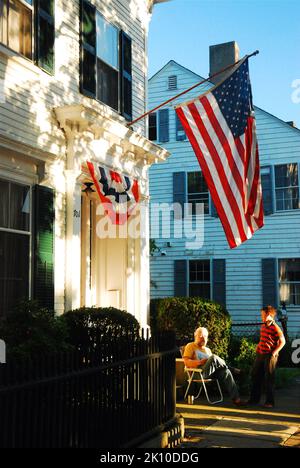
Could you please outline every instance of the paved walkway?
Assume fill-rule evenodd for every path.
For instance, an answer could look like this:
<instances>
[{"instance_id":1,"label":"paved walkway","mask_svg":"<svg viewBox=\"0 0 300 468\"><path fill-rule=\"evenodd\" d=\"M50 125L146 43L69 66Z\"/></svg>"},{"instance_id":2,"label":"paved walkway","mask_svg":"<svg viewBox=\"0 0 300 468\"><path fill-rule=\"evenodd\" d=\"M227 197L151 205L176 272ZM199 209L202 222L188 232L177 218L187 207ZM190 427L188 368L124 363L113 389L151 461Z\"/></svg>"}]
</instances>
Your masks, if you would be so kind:
<instances>
[{"instance_id":1,"label":"paved walkway","mask_svg":"<svg viewBox=\"0 0 300 468\"><path fill-rule=\"evenodd\" d=\"M235 407L229 402L225 402L215 405L209 405L202 397L192 405L181 402L177 403L177 412L183 414L185 425L185 437L180 447L193 449L202 448L264 448L289 447L300 448L300 380L298 377L294 383L285 390L276 390L276 409L266 409L261 406L240 409Z\"/></svg>"}]
</instances>

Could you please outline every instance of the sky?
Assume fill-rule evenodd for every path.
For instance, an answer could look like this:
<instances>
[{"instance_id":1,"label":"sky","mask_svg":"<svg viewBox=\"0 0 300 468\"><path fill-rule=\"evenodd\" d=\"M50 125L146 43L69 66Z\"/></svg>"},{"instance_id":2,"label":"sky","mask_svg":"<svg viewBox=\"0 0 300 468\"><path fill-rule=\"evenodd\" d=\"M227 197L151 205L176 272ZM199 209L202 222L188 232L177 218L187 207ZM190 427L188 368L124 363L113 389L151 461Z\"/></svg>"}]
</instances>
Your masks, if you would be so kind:
<instances>
[{"instance_id":1,"label":"sky","mask_svg":"<svg viewBox=\"0 0 300 468\"><path fill-rule=\"evenodd\" d=\"M286 121L294 121L300 129L300 0L173 0L166 3L157 4L154 8L149 33L149 78L162 68L169 60L173 60L206 78L209 72L209 46L216 44L235 40L239 44L241 57L258 49L260 54L250 59L250 74L255 105Z\"/></svg>"}]
</instances>

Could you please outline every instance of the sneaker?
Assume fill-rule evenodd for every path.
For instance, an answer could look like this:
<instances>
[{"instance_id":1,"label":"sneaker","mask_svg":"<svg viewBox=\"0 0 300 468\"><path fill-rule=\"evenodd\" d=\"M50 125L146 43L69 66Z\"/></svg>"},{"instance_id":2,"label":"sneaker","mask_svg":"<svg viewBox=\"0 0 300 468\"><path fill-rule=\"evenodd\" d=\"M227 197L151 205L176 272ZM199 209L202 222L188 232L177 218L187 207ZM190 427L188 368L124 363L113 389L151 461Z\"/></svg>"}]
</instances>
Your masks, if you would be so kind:
<instances>
[{"instance_id":1,"label":"sneaker","mask_svg":"<svg viewBox=\"0 0 300 468\"><path fill-rule=\"evenodd\" d=\"M268 403L266 403L262 406L265 408L269 408L270 409L274 408L274 404Z\"/></svg>"},{"instance_id":2,"label":"sneaker","mask_svg":"<svg viewBox=\"0 0 300 468\"><path fill-rule=\"evenodd\" d=\"M247 406L247 402L240 399L234 399L236 400L232 400L234 405L238 407L243 407Z\"/></svg>"}]
</instances>

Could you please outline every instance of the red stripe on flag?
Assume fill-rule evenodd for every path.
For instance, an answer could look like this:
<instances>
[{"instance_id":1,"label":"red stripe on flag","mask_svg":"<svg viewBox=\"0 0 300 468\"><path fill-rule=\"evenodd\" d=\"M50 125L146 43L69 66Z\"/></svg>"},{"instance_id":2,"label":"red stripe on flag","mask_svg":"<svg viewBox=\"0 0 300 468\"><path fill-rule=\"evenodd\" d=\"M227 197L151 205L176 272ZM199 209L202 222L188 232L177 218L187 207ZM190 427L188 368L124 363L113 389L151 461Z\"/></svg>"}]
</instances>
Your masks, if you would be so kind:
<instances>
[{"instance_id":1,"label":"red stripe on flag","mask_svg":"<svg viewBox=\"0 0 300 468\"><path fill-rule=\"evenodd\" d=\"M194 103L187 105L192 115L200 133L209 151L218 173L219 177L221 183L232 212L236 222L240 237L242 243L248 239L244 230L243 223L240 211L236 200L229 183L221 161L218 153L210 136L205 127ZM206 177L205 172L204 175Z\"/></svg>"},{"instance_id":2,"label":"red stripe on flag","mask_svg":"<svg viewBox=\"0 0 300 468\"><path fill-rule=\"evenodd\" d=\"M243 210L245 214L245 219L248 226L253 235L253 230L250 215L245 212L244 183L235 159L232 153L232 150L228 140L218 120L217 119L212 107L206 96L200 99L200 100L206 112L212 126L218 138L227 157L228 164L237 187L240 193L242 202ZM238 151L238 157L240 154Z\"/></svg>"},{"instance_id":3,"label":"red stripe on flag","mask_svg":"<svg viewBox=\"0 0 300 468\"><path fill-rule=\"evenodd\" d=\"M195 137L183 112L182 108L176 108L176 112L181 120L182 124L192 146L196 155L202 171L206 174L205 178L211 195L219 216L227 239L229 244L230 248L234 248L237 245L229 222L215 186L208 167L201 150Z\"/></svg>"}]
</instances>

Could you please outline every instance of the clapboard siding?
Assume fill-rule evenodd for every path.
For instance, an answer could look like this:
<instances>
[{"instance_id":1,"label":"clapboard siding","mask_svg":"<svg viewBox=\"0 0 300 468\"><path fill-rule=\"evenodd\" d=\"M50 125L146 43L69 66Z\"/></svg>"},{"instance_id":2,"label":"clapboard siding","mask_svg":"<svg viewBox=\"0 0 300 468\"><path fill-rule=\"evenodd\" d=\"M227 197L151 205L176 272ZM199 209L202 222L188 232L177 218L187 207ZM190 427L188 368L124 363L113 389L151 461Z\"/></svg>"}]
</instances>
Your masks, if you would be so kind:
<instances>
[{"instance_id":1,"label":"clapboard siding","mask_svg":"<svg viewBox=\"0 0 300 468\"><path fill-rule=\"evenodd\" d=\"M261 265L262 258L300 258L300 210L277 212L265 218L265 227L254 234L252 239L234 250L229 249L219 218L204 216L204 245L199 249L186 249L186 240L172 237L155 239L157 246L166 251L167 255L162 257L157 251L151 259L151 278L154 284L151 289L151 297L165 297L174 295L174 261L186 259L226 259L226 297L227 307L234 320L252 320L259 319L259 312L262 305L262 288ZM256 107L256 114L260 159L261 165L274 165L295 162L300 163L300 132L262 109ZM172 155L165 164L152 166L150 170L150 185L151 203L173 203L173 173L184 171L199 171L199 165L188 141L176 141L175 112L172 104L169 108L170 128L170 141L162 144ZM149 98L148 107L152 108L174 95L200 81L201 78L173 61L171 61L149 80ZM291 306L288 310L290 332L300 335L300 308ZM180 98L181 102L188 100L200 94L203 89L209 89L207 84ZM168 77L172 75L177 75L178 90L168 91ZM151 222L152 234L159 226L159 220L152 217ZM172 242L169 248L167 242Z\"/></svg>"},{"instance_id":2,"label":"clapboard siding","mask_svg":"<svg viewBox=\"0 0 300 468\"><path fill-rule=\"evenodd\" d=\"M103 104L82 95L79 91L80 24L79 20L80 0L55 0L55 68L53 77L44 72L28 60L9 50L0 44L0 79L4 81L4 103L0 98L0 136L18 144L18 152L23 144L24 152L32 148L44 154L49 153L55 156L55 163L47 161L45 172L47 177L44 183L53 186L56 194L55 215L55 261L56 267L55 276L56 280L55 310L61 314L65 308L65 300L64 287L65 275L63 263L66 221L65 173L66 139L55 117L54 108L69 105L83 104L96 112L103 113ZM147 40L149 16L148 7L148 0L89 0L108 20L124 31L132 40L132 103L133 119L145 112L146 106L147 56ZM134 125L134 129L145 135L145 119ZM111 109L111 114L118 121L124 122L119 115ZM36 171L38 165L34 165Z\"/></svg>"},{"instance_id":3,"label":"clapboard siding","mask_svg":"<svg viewBox=\"0 0 300 468\"><path fill-rule=\"evenodd\" d=\"M12 136L30 146L39 146L46 151L60 151L59 145L63 145L64 139L52 114L52 108L69 104L88 103L92 102L79 93L79 0L56 0L55 75L50 76L40 70L29 61L21 57L13 58L7 55L4 46L0 55L0 78L5 80L5 103L0 104L0 130L2 135ZM146 58L145 53L147 24L146 1L141 3L137 0L127 0L122 2L115 0L95 0L91 1L104 16L124 30L132 39L133 113L133 119L145 111L145 102ZM134 128L145 131L145 123L142 119ZM102 106L95 101L93 105L95 109ZM40 139L41 132L46 136Z\"/></svg>"}]
</instances>

